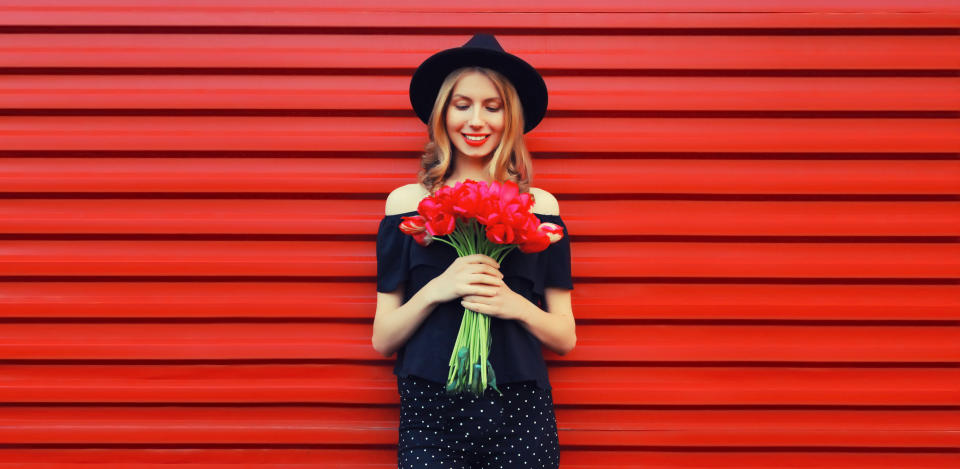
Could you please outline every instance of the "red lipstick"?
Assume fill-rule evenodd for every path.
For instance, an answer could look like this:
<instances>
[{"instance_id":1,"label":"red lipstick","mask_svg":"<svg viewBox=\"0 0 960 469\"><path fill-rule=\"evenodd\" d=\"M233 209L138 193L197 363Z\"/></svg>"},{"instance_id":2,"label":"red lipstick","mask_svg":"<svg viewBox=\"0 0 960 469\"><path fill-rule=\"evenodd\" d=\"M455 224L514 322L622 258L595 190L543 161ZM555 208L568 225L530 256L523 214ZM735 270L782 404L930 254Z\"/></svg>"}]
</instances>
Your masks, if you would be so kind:
<instances>
[{"instance_id":1,"label":"red lipstick","mask_svg":"<svg viewBox=\"0 0 960 469\"><path fill-rule=\"evenodd\" d=\"M469 134L461 133L464 137L465 142L469 145L474 146L480 146L484 144L488 139L490 134ZM468 136L475 137L484 137L478 140L474 139L468 138Z\"/></svg>"}]
</instances>

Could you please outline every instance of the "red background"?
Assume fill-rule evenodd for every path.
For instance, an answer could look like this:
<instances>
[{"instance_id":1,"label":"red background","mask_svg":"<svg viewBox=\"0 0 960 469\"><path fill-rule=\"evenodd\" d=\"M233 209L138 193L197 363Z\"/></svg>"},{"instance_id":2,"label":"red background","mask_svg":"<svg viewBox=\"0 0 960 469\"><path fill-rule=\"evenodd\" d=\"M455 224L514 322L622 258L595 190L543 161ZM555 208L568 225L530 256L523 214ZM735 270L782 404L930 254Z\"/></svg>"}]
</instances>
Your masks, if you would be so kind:
<instances>
[{"instance_id":1,"label":"red background","mask_svg":"<svg viewBox=\"0 0 960 469\"><path fill-rule=\"evenodd\" d=\"M488 1L469 5L447 1L266 1L0 0L0 402L0 468L159 467L178 462L193 467L394 467L399 403L390 359L382 359L369 343L376 295L374 237L389 190L412 181L426 136L406 97L410 73L431 52L460 45L476 30L495 32L504 46L542 70L550 91L550 113L527 140L535 156L534 185L555 193L571 234L579 346L564 358L549 353L564 468L949 468L960 466L960 8L956 1Z\"/></svg>"}]
</instances>

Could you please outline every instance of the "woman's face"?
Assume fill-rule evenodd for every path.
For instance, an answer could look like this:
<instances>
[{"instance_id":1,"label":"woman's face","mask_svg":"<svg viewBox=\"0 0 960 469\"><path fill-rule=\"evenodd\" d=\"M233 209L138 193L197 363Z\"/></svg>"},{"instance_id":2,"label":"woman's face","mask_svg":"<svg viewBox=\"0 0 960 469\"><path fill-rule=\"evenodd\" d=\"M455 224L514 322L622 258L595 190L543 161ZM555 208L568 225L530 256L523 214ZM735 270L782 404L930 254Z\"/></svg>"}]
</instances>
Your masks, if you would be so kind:
<instances>
[{"instance_id":1,"label":"woman's face","mask_svg":"<svg viewBox=\"0 0 960 469\"><path fill-rule=\"evenodd\" d=\"M504 117L503 100L492 81L486 76L477 72L470 72L461 77L453 89L446 115L446 129L458 156L475 157L481 158L491 154L501 142L504 125Z\"/></svg>"}]
</instances>

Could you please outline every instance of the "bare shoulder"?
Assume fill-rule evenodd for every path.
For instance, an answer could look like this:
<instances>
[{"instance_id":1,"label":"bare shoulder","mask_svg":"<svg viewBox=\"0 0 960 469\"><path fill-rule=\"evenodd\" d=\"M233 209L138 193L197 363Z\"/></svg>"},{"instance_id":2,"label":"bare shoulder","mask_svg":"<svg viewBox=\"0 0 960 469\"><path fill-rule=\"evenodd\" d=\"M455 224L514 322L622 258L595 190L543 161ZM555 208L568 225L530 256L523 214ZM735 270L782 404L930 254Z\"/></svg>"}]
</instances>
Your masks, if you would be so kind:
<instances>
[{"instance_id":1,"label":"bare shoulder","mask_svg":"<svg viewBox=\"0 0 960 469\"><path fill-rule=\"evenodd\" d=\"M398 187L389 194L386 201L385 212L386 215L392 215L416 211L419 203L429 193L418 183L414 183Z\"/></svg>"},{"instance_id":2,"label":"bare shoulder","mask_svg":"<svg viewBox=\"0 0 960 469\"><path fill-rule=\"evenodd\" d=\"M529 191L534 197L535 203L533 208L533 212L548 215L559 215L559 205L557 199L552 194L545 190L530 186Z\"/></svg>"}]
</instances>

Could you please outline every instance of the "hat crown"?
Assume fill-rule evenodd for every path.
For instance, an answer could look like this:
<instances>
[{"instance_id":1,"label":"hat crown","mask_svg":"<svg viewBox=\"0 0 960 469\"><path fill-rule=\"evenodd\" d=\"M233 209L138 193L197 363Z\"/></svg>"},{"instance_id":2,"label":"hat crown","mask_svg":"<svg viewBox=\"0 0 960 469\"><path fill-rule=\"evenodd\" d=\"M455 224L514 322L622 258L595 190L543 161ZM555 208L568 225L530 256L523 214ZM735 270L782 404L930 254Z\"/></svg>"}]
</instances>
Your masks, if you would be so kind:
<instances>
[{"instance_id":1,"label":"hat crown","mask_svg":"<svg viewBox=\"0 0 960 469\"><path fill-rule=\"evenodd\" d=\"M499 52L505 52L505 51L493 35L482 33L477 33L466 42L462 47L476 48L492 50Z\"/></svg>"}]
</instances>

